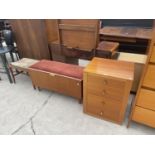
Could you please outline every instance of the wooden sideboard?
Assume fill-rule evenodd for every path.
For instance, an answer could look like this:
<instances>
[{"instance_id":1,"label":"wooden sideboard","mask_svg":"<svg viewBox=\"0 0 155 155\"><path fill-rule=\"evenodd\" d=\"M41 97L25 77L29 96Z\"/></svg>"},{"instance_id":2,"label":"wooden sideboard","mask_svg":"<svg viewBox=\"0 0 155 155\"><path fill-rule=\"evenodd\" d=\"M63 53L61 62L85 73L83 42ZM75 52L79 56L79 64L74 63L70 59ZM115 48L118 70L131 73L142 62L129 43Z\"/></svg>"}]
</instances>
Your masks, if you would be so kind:
<instances>
[{"instance_id":1,"label":"wooden sideboard","mask_svg":"<svg viewBox=\"0 0 155 155\"><path fill-rule=\"evenodd\" d=\"M131 27L123 26L125 27L111 26L106 26L102 28L101 28L99 32L100 36L100 40L111 41L116 41L120 43L119 50L122 51L132 52L140 54L148 53L148 47L147 49L150 39L151 41L152 33L152 29L136 27Z\"/></svg>"},{"instance_id":2,"label":"wooden sideboard","mask_svg":"<svg viewBox=\"0 0 155 155\"><path fill-rule=\"evenodd\" d=\"M134 64L129 62L113 60L108 59L98 58L95 57L88 65L85 69L84 72L84 84L83 82L84 88L84 112L93 116L98 117L102 119L106 119L120 124L123 122L125 113L132 84L132 83L134 76Z\"/></svg>"}]
</instances>

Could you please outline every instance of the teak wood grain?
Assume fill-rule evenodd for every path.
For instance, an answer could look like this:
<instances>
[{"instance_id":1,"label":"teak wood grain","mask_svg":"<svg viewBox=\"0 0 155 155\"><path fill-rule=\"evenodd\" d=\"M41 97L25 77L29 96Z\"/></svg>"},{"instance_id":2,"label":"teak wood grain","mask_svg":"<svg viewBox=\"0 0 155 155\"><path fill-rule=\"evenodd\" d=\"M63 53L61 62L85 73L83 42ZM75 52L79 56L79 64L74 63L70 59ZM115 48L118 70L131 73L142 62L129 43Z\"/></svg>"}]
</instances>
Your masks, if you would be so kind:
<instances>
[{"instance_id":1,"label":"teak wood grain","mask_svg":"<svg viewBox=\"0 0 155 155\"><path fill-rule=\"evenodd\" d=\"M147 61L144 68L142 77L141 78L137 94L136 95L135 99L132 105L131 111L129 119L128 126L129 127L131 121L133 121L147 125L151 127L155 128L155 101L154 103L155 98L154 93L155 95L155 74L154 70L155 68L154 57L155 39L155 19L154 21L153 32L152 37L148 51L149 51Z\"/></svg>"},{"instance_id":2,"label":"teak wood grain","mask_svg":"<svg viewBox=\"0 0 155 155\"><path fill-rule=\"evenodd\" d=\"M155 110L155 102L154 104L155 100L155 91L149 90L142 88L140 90L139 97L137 101L137 105L151 110Z\"/></svg>"},{"instance_id":3,"label":"teak wood grain","mask_svg":"<svg viewBox=\"0 0 155 155\"><path fill-rule=\"evenodd\" d=\"M29 70L28 71L31 78L32 82L33 85L38 87L41 88L53 91L74 97L80 100L82 99L82 80L65 76L59 74L51 73L35 69L29 68Z\"/></svg>"},{"instance_id":4,"label":"teak wood grain","mask_svg":"<svg viewBox=\"0 0 155 155\"><path fill-rule=\"evenodd\" d=\"M141 28L135 27L137 28L121 27L116 27L106 26L102 28L101 27L99 34L100 32L100 35L108 36L111 37L111 36L118 37L122 38L122 36L124 40L124 38L133 39L151 39L152 37L152 29Z\"/></svg>"},{"instance_id":5,"label":"teak wood grain","mask_svg":"<svg viewBox=\"0 0 155 155\"><path fill-rule=\"evenodd\" d=\"M84 112L93 116L112 121L113 122L121 124L123 122L129 95L133 79L134 69L134 65L135 64L126 62L110 60L99 58L94 58L87 66L84 71L84 84L83 82L84 88Z\"/></svg>"},{"instance_id":6,"label":"teak wood grain","mask_svg":"<svg viewBox=\"0 0 155 155\"><path fill-rule=\"evenodd\" d=\"M46 34L46 30L44 20L38 19L12 19L11 21L10 19L12 30L13 30L17 45L20 56L23 57L37 59L50 59L50 55L48 47L47 37Z\"/></svg>"}]
</instances>

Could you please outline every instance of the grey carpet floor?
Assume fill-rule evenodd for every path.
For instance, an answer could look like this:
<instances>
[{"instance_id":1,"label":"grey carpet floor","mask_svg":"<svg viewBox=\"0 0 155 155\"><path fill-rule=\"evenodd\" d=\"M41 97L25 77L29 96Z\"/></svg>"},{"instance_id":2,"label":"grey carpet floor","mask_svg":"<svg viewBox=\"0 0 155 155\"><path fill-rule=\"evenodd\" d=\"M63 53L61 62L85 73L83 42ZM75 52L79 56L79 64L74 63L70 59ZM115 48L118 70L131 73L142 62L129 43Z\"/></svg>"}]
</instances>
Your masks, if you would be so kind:
<instances>
[{"instance_id":1,"label":"grey carpet floor","mask_svg":"<svg viewBox=\"0 0 155 155\"><path fill-rule=\"evenodd\" d=\"M134 95L130 95L128 103L128 108L126 113L126 117L123 125L119 125L103 120L87 115L83 113L83 105L78 103L78 101L74 98L51 92L45 90L39 91L34 90L31 84L31 81L27 75L21 74L16 77L17 83L15 84L10 84L5 74L0 74L2 81L0 81L0 135L8 135L12 134L16 135L31 135L35 134L42 135L74 134L78 134L86 135L90 134L105 135L112 135L116 134L121 135L135 135L140 134L142 135L155 134L155 129L139 124L132 122L130 128L126 128L131 102ZM82 61L80 65L83 65Z\"/></svg>"}]
</instances>

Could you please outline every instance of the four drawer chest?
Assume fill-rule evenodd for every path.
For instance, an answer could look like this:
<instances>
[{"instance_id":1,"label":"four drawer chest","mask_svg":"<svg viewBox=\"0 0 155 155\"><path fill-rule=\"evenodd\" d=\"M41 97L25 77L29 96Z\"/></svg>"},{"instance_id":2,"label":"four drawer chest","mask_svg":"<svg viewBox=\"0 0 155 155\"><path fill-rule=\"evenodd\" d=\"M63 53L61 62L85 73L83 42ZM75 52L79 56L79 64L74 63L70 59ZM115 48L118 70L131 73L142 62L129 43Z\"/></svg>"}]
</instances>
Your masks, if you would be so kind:
<instances>
[{"instance_id":1,"label":"four drawer chest","mask_svg":"<svg viewBox=\"0 0 155 155\"><path fill-rule=\"evenodd\" d=\"M113 60L108 59L98 58L95 57L87 66L84 70L84 83L83 81L84 87L84 103L84 112L87 114L103 119L109 120L116 123L120 124L123 122L125 113L132 84L132 83L134 76L134 64L129 62Z\"/></svg>"},{"instance_id":2,"label":"four drawer chest","mask_svg":"<svg viewBox=\"0 0 155 155\"><path fill-rule=\"evenodd\" d=\"M133 121L147 125L151 127L155 128L155 40L152 40L152 44L149 51L147 63L146 63L142 78L139 86L138 92L135 99L134 104L133 104L131 113L129 123L131 120Z\"/></svg>"}]
</instances>

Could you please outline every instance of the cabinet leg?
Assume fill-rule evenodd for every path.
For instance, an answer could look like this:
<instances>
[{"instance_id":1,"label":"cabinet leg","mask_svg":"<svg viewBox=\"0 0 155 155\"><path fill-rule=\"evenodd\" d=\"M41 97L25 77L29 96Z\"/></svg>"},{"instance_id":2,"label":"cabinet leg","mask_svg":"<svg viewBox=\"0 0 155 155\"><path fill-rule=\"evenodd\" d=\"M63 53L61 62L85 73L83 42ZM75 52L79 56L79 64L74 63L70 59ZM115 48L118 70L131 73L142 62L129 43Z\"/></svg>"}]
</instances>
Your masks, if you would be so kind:
<instances>
[{"instance_id":1,"label":"cabinet leg","mask_svg":"<svg viewBox=\"0 0 155 155\"><path fill-rule=\"evenodd\" d=\"M41 90L41 88L39 87L37 87L40 92Z\"/></svg>"},{"instance_id":2,"label":"cabinet leg","mask_svg":"<svg viewBox=\"0 0 155 155\"><path fill-rule=\"evenodd\" d=\"M82 99L79 99L78 102L80 104L82 104Z\"/></svg>"},{"instance_id":3,"label":"cabinet leg","mask_svg":"<svg viewBox=\"0 0 155 155\"><path fill-rule=\"evenodd\" d=\"M9 66L10 71L13 79L13 82L16 83L15 77L11 66Z\"/></svg>"},{"instance_id":4,"label":"cabinet leg","mask_svg":"<svg viewBox=\"0 0 155 155\"><path fill-rule=\"evenodd\" d=\"M36 89L36 87L33 83L33 87L35 91Z\"/></svg>"}]
</instances>

